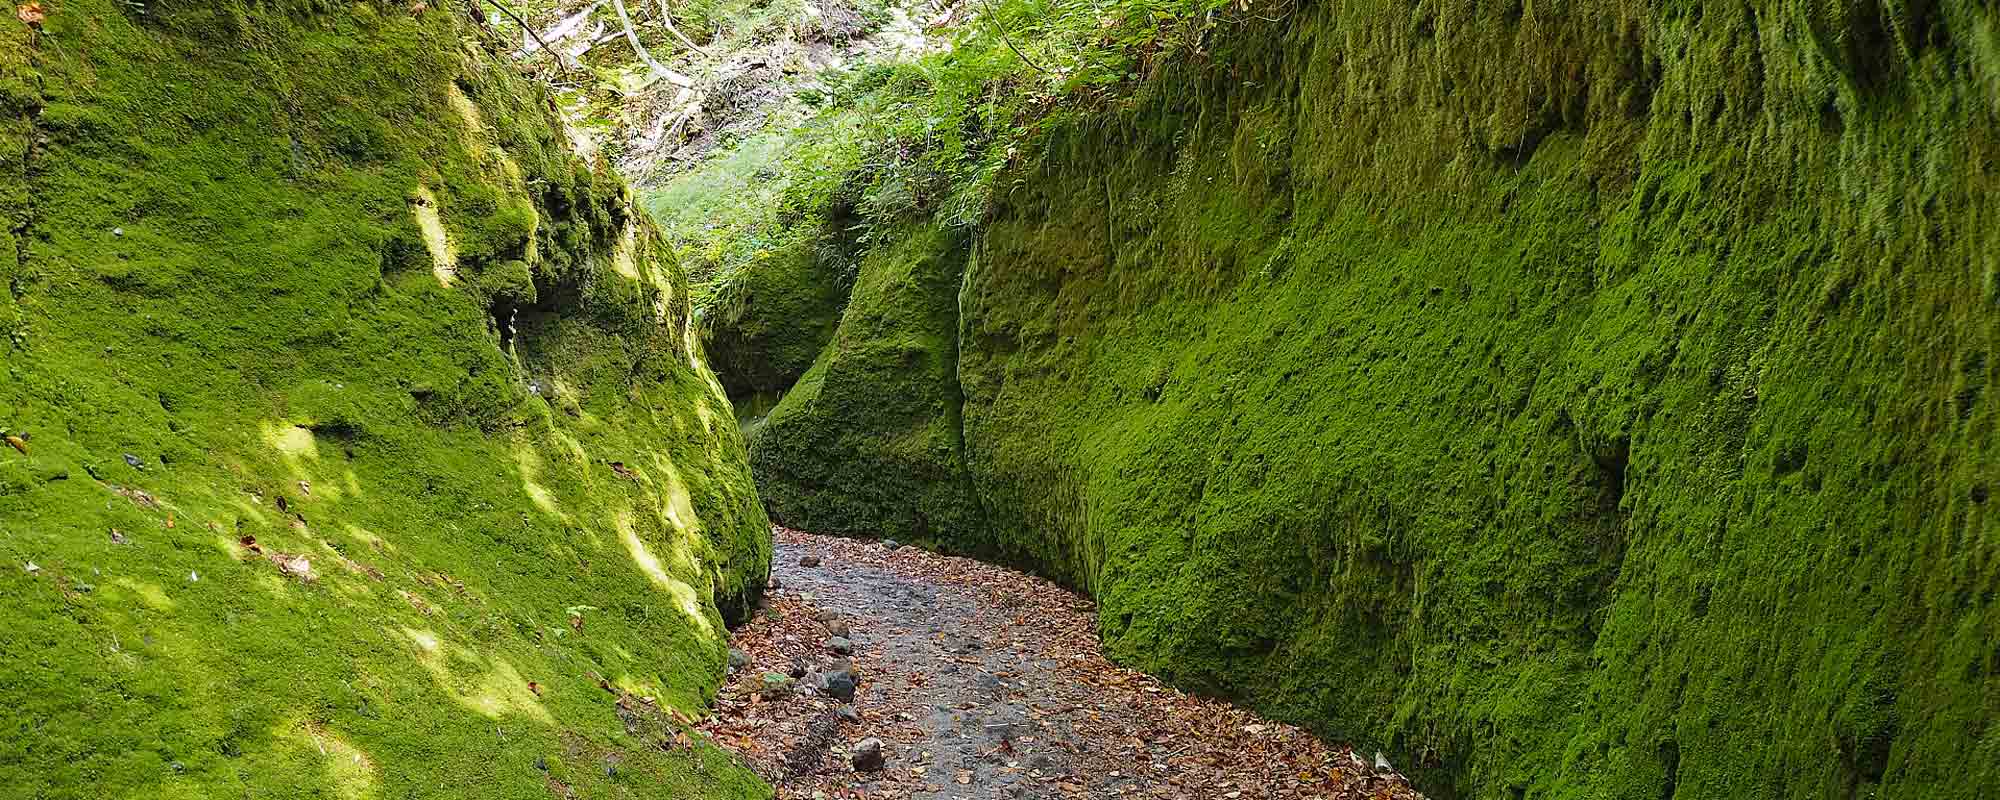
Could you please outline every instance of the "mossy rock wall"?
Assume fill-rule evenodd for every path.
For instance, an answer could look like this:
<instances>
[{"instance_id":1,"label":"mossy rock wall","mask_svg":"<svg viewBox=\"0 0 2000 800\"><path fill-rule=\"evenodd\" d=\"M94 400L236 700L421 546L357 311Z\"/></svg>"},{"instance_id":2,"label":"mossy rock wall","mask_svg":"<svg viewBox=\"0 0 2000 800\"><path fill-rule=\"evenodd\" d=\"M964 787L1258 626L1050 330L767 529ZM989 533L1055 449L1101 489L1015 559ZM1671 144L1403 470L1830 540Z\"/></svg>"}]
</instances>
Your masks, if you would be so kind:
<instances>
[{"instance_id":1,"label":"mossy rock wall","mask_svg":"<svg viewBox=\"0 0 2000 800\"><path fill-rule=\"evenodd\" d=\"M1965 2L1829 17L1821 6L1403 5L1327 3L1217 44L1214 63L1167 67L1122 111L1055 121L984 229L964 291L961 378L968 463L997 542L1098 595L1104 636L1117 657L1190 686L1240 695L1338 737L1383 744L1441 795L1484 797L1988 797L2000 790L2000 517L1994 510L2000 402L1989 393L2000 336L1999 17Z\"/></svg>"},{"instance_id":2,"label":"mossy rock wall","mask_svg":"<svg viewBox=\"0 0 2000 800\"><path fill-rule=\"evenodd\" d=\"M857 282L835 336L809 370L767 416L749 427L751 460L760 493L773 518L792 526L821 533L902 537L907 540L948 542L961 549L977 548L980 516L963 468L956 371L956 296L965 262L964 235L933 225L914 225L886 237L863 258Z\"/></svg>"},{"instance_id":3,"label":"mossy rock wall","mask_svg":"<svg viewBox=\"0 0 2000 800\"><path fill-rule=\"evenodd\" d=\"M336 797L340 798L769 797L762 783L711 746L676 743L676 713L697 715L725 673L724 613L744 610L764 583L771 547L730 406L690 340L685 278L614 176L573 156L548 95L494 54L508 46L465 17L466 4L45 0L44 30L0 22L0 278L0 425L16 438L0 449L0 781L11 795L51 798Z\"/></svg>"},{"instance_id":4,"label":"mossy rock wall","mask_svg":"<svg viewBox=\"0 0 2000 800\"><path fill-rule=\"evenodd\" d=\"M697 325L705 351L730 397L741 405L775 401L805 374L832 337L847 298L837 256L830 256L817 237L808 235L788 242L720 285Z\"/></svg>"},{"instance_id":5,"label":"mossy rock wall","mask_svg":"<svg viewBox=\"0 0 2000 800\"><path fill-rule=\"evenodd\" d=\"M1995 346L2000 344L2000 17L1979 4L1325 3L1216 29L1188 56L1152 64L1127 103L1045 119L977 232L958 296L962 456L978 517L942 542L1034 566L1095 593L1107 646L1120 660L1386 752L1437 797L1994 797L2000 785L2000 528ZM894 534L909 496L872 492L870 457L917 426L904 415L832 414L784 428L781 407L755 443L814 506L794 506L761 475L778 518ZM865 408L905 394L909 374L877 369L872 381L795 390L796 408ZM843 326L820 369L880 330Z\"/></svg>"}]
</instances>

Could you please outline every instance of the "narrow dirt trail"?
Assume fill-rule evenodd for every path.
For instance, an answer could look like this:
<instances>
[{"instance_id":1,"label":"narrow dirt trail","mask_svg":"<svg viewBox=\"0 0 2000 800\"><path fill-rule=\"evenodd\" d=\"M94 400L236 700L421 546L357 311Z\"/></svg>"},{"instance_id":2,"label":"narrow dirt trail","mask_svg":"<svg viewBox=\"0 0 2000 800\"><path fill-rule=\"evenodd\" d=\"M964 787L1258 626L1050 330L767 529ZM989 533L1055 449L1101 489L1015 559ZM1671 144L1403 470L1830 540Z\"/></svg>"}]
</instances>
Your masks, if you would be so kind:
<instances>
[{"instance_id":1,"label":"narrow dirt trail","mask_svg":"<svg viewBox=\"0 0 2000 800\"><path fill-rule=\"evenodd\" d=\"M740 754L777 787L779 798L1417 798L1403 779L1345 748L1325 745L1296 728L1262 720L1225 703L1190 697L1103 658L1089 601L1040 579L965 559L778 529L773 591L755 619L736 632L733 674L704 728L718 743ZM844 695L843 668L858 679L851 706L831 695ZM881 741L883 766L868 768L865 742Z\"/></svg>"}]
</instances>

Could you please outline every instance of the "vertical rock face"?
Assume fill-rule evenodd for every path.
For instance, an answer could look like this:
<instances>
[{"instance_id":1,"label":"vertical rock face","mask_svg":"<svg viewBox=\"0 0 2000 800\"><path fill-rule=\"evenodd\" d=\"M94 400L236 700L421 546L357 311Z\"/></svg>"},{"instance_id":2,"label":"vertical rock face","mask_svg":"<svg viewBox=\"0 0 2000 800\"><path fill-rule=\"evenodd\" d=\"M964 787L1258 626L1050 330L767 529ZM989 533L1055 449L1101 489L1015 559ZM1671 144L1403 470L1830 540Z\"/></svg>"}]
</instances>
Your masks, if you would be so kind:
<instances>
[{"instance_id":1,"label":"vertical rock face","mask_svg":"<svg viewBox=\"0 0 2000 800\"><path fill-rule=\"evenodd\" d=\"M894 534L933 540L953 538L953 545L965 551L978 548L980 515L965 479L956 376L956 294L966 253L963 235L932 225L903 230L867 255L836 334L813 365L769 415L752 428L752 461L767 508L794 526L827 533Z\"/></svg>"},{"instance_id":2,"label":"vertical rock face","mask_svg":"<svg viewBox=\"0 0 2000 800\"><path fill-rule=\"evenodd\" d=\"M768 570L770 542L729 406L690 338L684 277L612 174L574 158L548 95L491 54L502 45L466 17L462 4L44 1L41 24L0 23L0 424L15 443L0 456L0 701L0 783L38 797L329 796L333 797L764 796L768 789L713 750L673 745L672 709L697 709L724 674L726 615L747 607Z\"/></svg>"},{"instance_id":3,"label":"vertical rock face","mask_svg":"<svg viewBox=\"0 0 2000 800\"><path fill-rule=\"evenodd\" d=\"M969 482L976 513L947 543L1033 564L1095 592L1110 648L1126 661L1198 688L1240 695L1335 736L1379 743L1442 794L1484 797L1986 797L2000 790L2000 518L1993 510L2000 407L1990 392L2000 334L2000 73L1993 11L1971 3L1834 7L1577 8L1453 3L1409 8L1334 2L1216 38L1203 57L1164 64L1120 110L1052 118L976 231L959 293L955 374L961 449L930 463ZM905 502L831 488L796 467L763 476L769 497L799 496L817 508L771 507L782 518L808 518L846 502L874 504L884 535L908 535ZM791 393L771 417L890 405L883 384L819 385ZM861 447L786 443L773 423L759 433L756 455L837 472ZM844 324L816 371L857 348ZM874 429L879 452L913 426ZM865 318L872 301L857 292L845 318Z\"/></svg>"}]
</instances>

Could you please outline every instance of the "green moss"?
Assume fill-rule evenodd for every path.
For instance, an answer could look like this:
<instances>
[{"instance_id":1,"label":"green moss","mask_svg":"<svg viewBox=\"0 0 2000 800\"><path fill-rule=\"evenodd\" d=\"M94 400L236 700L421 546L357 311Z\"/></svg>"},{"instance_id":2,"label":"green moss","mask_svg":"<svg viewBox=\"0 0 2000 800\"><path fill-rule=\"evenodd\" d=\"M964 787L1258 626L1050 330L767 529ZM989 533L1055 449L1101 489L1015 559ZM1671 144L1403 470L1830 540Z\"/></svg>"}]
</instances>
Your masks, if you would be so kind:
<instances>
[{"instance_id":1,"label":"green moss","mask_svg":"<svg viewBox=\"0 0 2000 800\"><path fill-rule=\"evenodd\" d=\"M840 273L841 255L826 253L813 238L802 237L773 252L767 252L743 268L735 277L717 286L701 316L700 329L706 353L731 397L781 394L802 377L832 337L848 297Z\"/></svg>"},{"instance_id":2,"label":"green moss","mask_svg":"<svg viewBox=\"0 0 2000 800\"><path fill-rule=\"evenodd\" d=\"M1338 736L1387 745L1442 793L1487 797L1825 796L1844 792L1972 798L1992 792L1994 740L1996 574L1962 566L1996 530L1982 498L1995 452L1994 408L1966 394L1990 376L1995 310L1980 275L1991 203L1992 102L1967 96L1979 73L1956 50L1929 46L1859 86L1725 13L1693 22L1665 12L1635 31L1592 16L1550 11L1527 21L1378 11L1310 16L1275 49L1247 32L1226 58L1233 77L1197 68L1162 75L1130 113L1063 124L986 229L963 297L967 459L999 542L1100 595L1106 639L1120 658L1198 688L1237 694ZM1956 7L1930 20L1957 42L1981 16ZM1341 70L1340 63L1402 63L1396 71ZM1926 197L1922 213L1889 197Z\"/></svg>"},{"instance_id":3,"label":"green moss","mask_svg":"<svg viewBox=\"0 0 2000 800\"><path fill-rule=\"evenodd\" d=\"M724 674L724 610L740 612L763 584L771 548L727 402L690 341L686 280L655 232L634 222L621 184L567 154L544 95L485 53L494 43L441 5L414 17L403 4L186 3L77 0L51 4L46 36L0 25L0 85L37 87L0 117L0 162L0 193L10 218L0 329L0 426L26 436L26 453L0 449L0 613L10 668L0 675L0 783L37 797L509 797L586 796L769 797L768 788L711 746L674 747L666 707L697 713ZM441 282L423 218L431 212L458 257Z\"/></svg>"},{"instance_id":4,"label":"green moss","mask_svg":"<svg viewBox=\"0 0 2000 800\"><path fill-rule=\"evenodd\" d=\"M761 495L774 520L824 533L880 535L974 547L979 511L964 480L956 378L955 297L964 261L963 236L937 226L921 226L893 235L867 255L838 331L817 362L762 421L750 426L751 458Z\"/></svg>"},{"instance_id":5,"label":"green moss","mask_svg":"<svg viewBox=\"0 0 2000 800\"><path fill-rule=\"evenodd\" d=\"M937 292L931 316L960 318L956 361L927 391L961 394L962 463L980 514L939 540L1037 567L1097 594L1107 646L1122 661L1388 752L1439 797L1987 797L2000 788L2000 561L1991 502L2000 410L1990 395L2000 306L1992 164L2000 159L1994 13L1971 3L1841 8L1773 2L1728 9L1464 4L1337 3L1210 30L1195 57L1153 59L1131 97L1100 111L1050 115L998 180L957 292ZM944 420L843 411L921 393L910 374L875 366L839 383L840 354L907 341L907 327L856 326L859 289L832 347L759 431L753 448L774 514L843 528L842 518L892 530L917 494L877 491L878 453ZM859 284L897 279L903 262L884 255L864 265Z\"/></svg>"},{"instance_id":6,"label":"green moss","mask_svg":"<svg viewBox=\"0 0 2000 800\"><path fill-rule=\"evenodd\" d=\"M707 355L729 395L745 410L767 404L799 380L831 338L852 287L857 247L853 241L851 202L836 199L857 156L852 117L833 116L796 129L774 122L773 129L740 141L697 168L646 194L646 205L688 267L696 286L697 327Z\"/></svg>"}]
</instances>

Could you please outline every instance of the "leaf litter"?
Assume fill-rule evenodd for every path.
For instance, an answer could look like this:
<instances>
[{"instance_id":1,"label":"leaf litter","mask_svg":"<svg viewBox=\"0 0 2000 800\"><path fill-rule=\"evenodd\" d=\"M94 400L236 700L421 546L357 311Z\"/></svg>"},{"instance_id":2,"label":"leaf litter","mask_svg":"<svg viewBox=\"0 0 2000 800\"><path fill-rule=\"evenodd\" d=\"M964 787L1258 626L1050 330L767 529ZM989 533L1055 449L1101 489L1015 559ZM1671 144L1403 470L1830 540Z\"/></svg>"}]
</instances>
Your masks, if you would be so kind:
<instances>
[{"instance_id":1,"label":"leaf litter","mask_svg":"<svg viewBox=\"0 0 2000 800\"><path fill-rule=\"evenodd\" d=\"M1144 674L1111 664L1098 644L1094 606L1088 599L1041 579L968 559L775 528L774 585L757 614L733 635L733 670L702 730L773 783L779 798L956 800L962 798L1214 798L1226 800L1417 800L1405 778L1350 747L1322 742L1299 728L1258 717L1225 702L1188 695ZM860 684L851 707L828 695L825 674L850 667ZM857 745L871 737L885 743L886 765L878 771L856 770L851 761ZM853 643L851 656L836 655L828 644L837 630Z\"/></svg>"}]
</instances>

